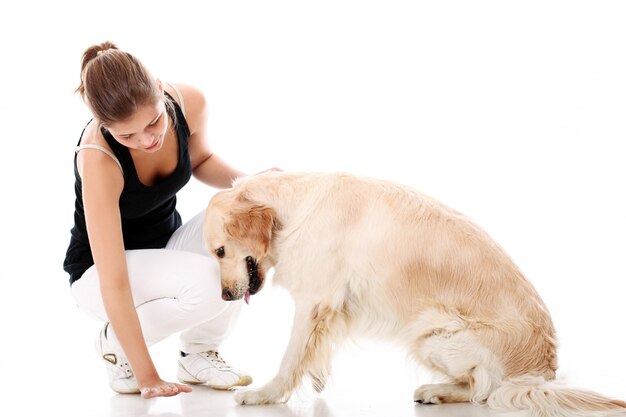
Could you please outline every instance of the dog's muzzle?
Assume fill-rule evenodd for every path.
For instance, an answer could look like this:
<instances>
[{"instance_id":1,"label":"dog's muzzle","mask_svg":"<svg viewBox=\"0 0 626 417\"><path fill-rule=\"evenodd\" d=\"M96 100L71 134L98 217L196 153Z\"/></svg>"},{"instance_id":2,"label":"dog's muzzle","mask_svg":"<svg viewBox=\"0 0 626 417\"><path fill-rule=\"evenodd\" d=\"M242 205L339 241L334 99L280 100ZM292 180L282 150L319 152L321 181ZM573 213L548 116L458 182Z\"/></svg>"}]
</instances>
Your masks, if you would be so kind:
<instances>
[{"instance_id":1,"label":"dog's muzzle","mask_svg":"<svg viewBox=\"0 0 626 417\"><path fill-rule=\"evenodd\" d=\"M248 304L250 295L256 294L259 291L262 281L259 271L257 261L253 257L249 256L245 258L248 280L248 287L246 290L245 294L234 294L230 288L224 288L222 291L222 299L226 301L238 300L243 297Z\"/></svg>"}]
</instances>

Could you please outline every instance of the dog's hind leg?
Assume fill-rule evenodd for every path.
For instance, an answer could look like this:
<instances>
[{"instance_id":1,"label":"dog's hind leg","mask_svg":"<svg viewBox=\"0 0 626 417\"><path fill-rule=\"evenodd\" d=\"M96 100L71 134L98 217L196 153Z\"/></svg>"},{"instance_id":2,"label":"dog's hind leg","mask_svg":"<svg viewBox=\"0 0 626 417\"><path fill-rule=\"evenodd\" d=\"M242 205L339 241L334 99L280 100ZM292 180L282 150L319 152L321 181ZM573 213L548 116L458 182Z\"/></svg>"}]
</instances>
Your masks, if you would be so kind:
<instances>
[{"instance_id":1,"label":"dog's hind leg","mask_svg":"<svg viewBox=\"0 0 626 417\"><path fill-rule=\"evenodd\" d=\"M308 374L312 376L314 387L318 392L322 390L330 371L332 344L345 333L341 324L340 313L326 306L314 305L316 306L297 307L290 340L282 360L278 374L266 384L257 390L247 390L238 392L235 396L235 400L241 405L269 404L287 401L293 391L299 387L304 376Z\"/></svg>"},{"instance_id":2,"label":"dog's hind leg","mask_svg":"<svg viewBox=\"0 0 626 417\"><path fill-rule=\"evenodd\" d=\"M430 384L419 387L414 394L414 401L420 403L431 403L435 404L455 402L462 402L483 403L494 389L500 384L502 374L498 363L489 351L475 342L473 334L467 329L454 334L431 336L424 344L420 351L421 362L425 364L430 368L449 377L452 383Z\"/></svg>"},{"instance_id":3,"label":"dog's hind leg","mask_svg":"<svg viewBox=\"0 0 626 417\"><path fill-rule=\"evenodd\" d=\"M481 332L471 328L462 317L445 313L428 314L426 322L428 326L419 326L420 322L418 319L418 337L412 351L414 357L421 363L433 370L446 376L450 379L450 383L425 385L417 389L414 394L414 401L420 403L434 403L463 402L484 403L492 391L500 385L502 377L502 368L500 362L492 352L480 342Z\"/></svg>"}]
</instances>

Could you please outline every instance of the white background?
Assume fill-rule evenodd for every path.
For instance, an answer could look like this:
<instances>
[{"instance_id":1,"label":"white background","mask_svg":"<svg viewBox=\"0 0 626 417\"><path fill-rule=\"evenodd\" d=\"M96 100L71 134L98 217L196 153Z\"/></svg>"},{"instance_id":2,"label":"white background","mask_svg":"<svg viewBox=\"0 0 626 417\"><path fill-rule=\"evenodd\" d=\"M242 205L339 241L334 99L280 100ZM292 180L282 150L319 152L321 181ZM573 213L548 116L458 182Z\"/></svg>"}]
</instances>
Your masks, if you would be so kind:
<instances>
[{"instance_id":1,"label":"white background","mask_svg":"<svg viewBox=\"0 0 626 417\"><path fill-rule=\"evenodd\" d=\"M625 398L626 237L626 3L622 1L291 1L181 1L34 2L5 0L0 3L0 152L1 158L0 407L41 394L41 402L64 402L107 383L90 345L101 325L86 318L73 304L62 264L73 220L73 149L90 114L73 91L78 86L81 54L87 46L109 39L138 57L162 80L196 85L204 91L210 104L209 141L214 150L233 165L251 174L275 165L291 171L344 171L398 181L420 189L468 215L498 241L526 273L550 308L559 334L562 375L569 382ZM224 345L224 353L263 382L276 370L289 329L291 309L286 293L268 288L246 308L234 336ZM386 364L413 375L401 353L366 341L338 358L337 383L359 379L379 388L385 385L384 367L375 368L384 354ZM214 190L193 182L179 194L179 209L185 220L204 208ZM169 339L153 353L163 374L173 376L176 341ZM372 367L357 376L351 370Z\"/></svg>"}]
</instances>

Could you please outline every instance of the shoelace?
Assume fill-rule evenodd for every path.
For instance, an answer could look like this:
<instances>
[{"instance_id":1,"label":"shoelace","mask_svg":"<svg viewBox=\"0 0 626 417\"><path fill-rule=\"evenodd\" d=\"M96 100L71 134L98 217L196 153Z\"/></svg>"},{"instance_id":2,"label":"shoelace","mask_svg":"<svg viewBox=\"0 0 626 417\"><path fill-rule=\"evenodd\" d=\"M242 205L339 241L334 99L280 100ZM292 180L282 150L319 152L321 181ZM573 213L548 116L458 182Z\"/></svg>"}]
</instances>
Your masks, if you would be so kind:
<instances>
[{"instance_id":1,"label":"shoelace","mask_svg":"<svg viewBox=\"0 0 626 417\"><path fill-rule=\"evenodd\" d=\"M206 356L209 360L215 364L218 369L222 370L227 370L231 369L231 366L225 363L225 362L220 356L218 352L214 351L209 351L205 352L201 353Z\"/></svg>"}]
</instances>

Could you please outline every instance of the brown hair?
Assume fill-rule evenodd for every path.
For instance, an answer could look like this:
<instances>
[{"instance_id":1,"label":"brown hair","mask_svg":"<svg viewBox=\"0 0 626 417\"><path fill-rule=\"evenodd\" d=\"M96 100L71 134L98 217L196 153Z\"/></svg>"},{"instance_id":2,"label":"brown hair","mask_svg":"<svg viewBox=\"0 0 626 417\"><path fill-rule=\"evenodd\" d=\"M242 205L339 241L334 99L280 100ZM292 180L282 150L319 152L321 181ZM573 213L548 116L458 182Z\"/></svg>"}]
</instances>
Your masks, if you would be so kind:
<instances>
[{"instance_id":1,"label":"brown hair","mask_svg":"<svg viewBox=\"0 0 626 417\"><path fill-rule=\"evenodd\" d=\"M156 82L144 65L134 56L119 49L114 43L107 41L100 44L90 46L83 54L81 66L81 83L76 90L91 110L96 118L105 126L113 122L125 120L132 116L139 106L154 104L163 99L170 114L175 117L172 111L172 104L169 99L165 99Z\"/></svg>"}]
</instances>

